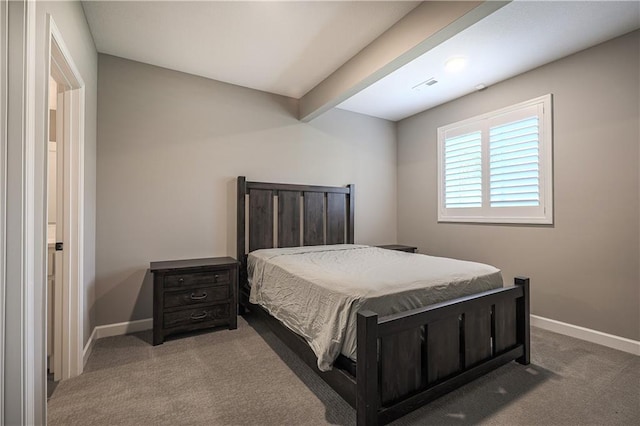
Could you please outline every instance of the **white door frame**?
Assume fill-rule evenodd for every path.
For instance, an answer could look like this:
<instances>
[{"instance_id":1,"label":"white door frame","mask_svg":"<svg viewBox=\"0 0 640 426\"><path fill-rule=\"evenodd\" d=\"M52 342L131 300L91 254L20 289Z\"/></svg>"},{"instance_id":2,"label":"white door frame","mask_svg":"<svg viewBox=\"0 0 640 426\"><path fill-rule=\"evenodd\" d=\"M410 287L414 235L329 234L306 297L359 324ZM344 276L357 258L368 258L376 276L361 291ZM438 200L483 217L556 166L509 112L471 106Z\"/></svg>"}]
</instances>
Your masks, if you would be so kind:
<instances>
[{"instance_id":1,"label":"white door frame","mask_svg":"<svg viewBox=\"0 0 640 426\"><path fill-rule=\"evenodd\" d=\"M0 8L2 53L0 57L0 70L2 77L1 117L2 129L0 140L2 182L0 207L2 238L0 242L3 271L1 281L3 321L1 345L2 389L0 424L33 424L43 407L35 406L40 397L36 384L41 383L35 373L39 355L36 351L37 343L35 289L43 285L35 270L36 248L40 239L35 233L36 214L35 207L37 203L35 156L36 147L35 120L36 91L35 87L36 3L28 0L16 1L0 0Z\"/></svg>"},{"instance_id":2,"label":"white door frame","mask_svg":"<svg viewBox=\"0 0 640 426\"><path fill-rule=\"evenodd\" d=\"M83 267L84 217L84 123L85 84L52 17L47 15L47 33L49 37L46 53L48 68L45 93L49 93L48 87L49 83L48 76L53 75L55 80L64 84L65 88L63 95L63 137L64 167L58 172L64 174L64 186L63 217L57 219L63 221L63 235L62 268L63 272L62 289L62 311L60 316L62 332L60 336L54 335L54 339L59 338L60 353L55 353L56 360L61 359L60 378L64 380L81 374L83 370L83 308L84 302ZM47 129L49 117L47 102L46 123Z\"/></svg>"}]
</instances>

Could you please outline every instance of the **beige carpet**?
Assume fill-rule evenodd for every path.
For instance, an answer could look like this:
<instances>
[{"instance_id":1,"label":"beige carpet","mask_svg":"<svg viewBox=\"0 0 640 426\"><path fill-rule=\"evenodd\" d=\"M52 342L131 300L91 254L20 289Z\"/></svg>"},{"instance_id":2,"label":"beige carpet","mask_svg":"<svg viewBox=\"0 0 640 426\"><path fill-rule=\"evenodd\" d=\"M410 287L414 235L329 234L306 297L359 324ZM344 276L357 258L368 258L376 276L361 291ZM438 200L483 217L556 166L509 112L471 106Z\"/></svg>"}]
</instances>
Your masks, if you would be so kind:
<instances>
[{"instance_id":1,"label":"beige carpet","mask_svg":"<svg viewBox=\"0 0 640 426\"><path fill-rule=\"evenodd\" d=\"M221 330L170 340L157 347L150 346L151 332L107 338L97 341L84 373L79 377L59 383L48 403L48 423L52 425L355 425L355 411L292 353L260 322L250 318L251 325L239 317L238 331ZM532 333L532 363L528 368L512 362L394 423L400 425L459 425L474 424L517 425L637 425L640 418L640 358L632 355L533 328Z\"/></svg>"}]
</instances>

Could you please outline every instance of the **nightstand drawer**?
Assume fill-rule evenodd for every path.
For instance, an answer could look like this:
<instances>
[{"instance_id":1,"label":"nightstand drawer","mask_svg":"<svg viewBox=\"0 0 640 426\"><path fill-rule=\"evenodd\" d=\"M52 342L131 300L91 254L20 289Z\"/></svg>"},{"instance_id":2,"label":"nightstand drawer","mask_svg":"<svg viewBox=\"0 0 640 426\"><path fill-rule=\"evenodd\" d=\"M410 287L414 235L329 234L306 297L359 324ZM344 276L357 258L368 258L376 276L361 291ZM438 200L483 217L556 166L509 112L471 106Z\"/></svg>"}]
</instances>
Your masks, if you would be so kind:
<instances>
[{"instance_id":1,"label":"nightstand drawer","mask_svg":"<svg viewBox=\"0 0 640 426\"><path fill-rule=\"evenodd\" d=\"M222 301L228 301L230 297L230 290L228 285L217 286L212 286L195 288L186 290L172 291L165 292L164 297L164 308L172 308L182 306L187 306L195 304L210 303Z\"/></svg>"},{"instance_id":2,"label":"nightstand drawer","mask_svg":"<svg viewBox=\"0 0 640 426\"><path fill-rule=\"evenodd\" d=\"M178 311L164 314L163 325L166 328L170 328L219 320L228 320L229 316L230 308L228 303L224 304L203 307Z\"/></svg>"},{"instance_id":3,"label":"nightstand drawer","mask_svg":"<svg viewBox=\"0 0 640 426\"><path fill-rule=\"evenodd\" d=\"M224 283L228 283L230 279L230 274L229 270L219 270L221 271L202 272L198 273L166 275L164 279L164 283L165 287L178 287L202 285Z\"/></svg>"}]
</instances>

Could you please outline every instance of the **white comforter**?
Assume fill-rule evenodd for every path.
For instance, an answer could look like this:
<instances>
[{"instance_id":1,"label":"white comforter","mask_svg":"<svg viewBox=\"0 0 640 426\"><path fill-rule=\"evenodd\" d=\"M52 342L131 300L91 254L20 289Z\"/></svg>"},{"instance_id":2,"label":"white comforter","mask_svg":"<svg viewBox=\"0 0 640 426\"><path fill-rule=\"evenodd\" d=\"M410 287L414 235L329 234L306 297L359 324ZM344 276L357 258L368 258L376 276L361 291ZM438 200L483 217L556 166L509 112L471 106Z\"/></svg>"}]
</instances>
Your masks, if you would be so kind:
<instances>
[{"instance_id":1,"label":"white comforter","mask_svg":"<svg viewBox=\"0 0 640 426\"><path fill-rule=\"evenodd\" d=\"M251 285L250 302L261 305L293 331L305 338L317 356L319 369L326 372L340 353L356 360L356 312L366 308L384 316L484 291L502 286L501 271L489 265L452 259L413 254L359 245L333 245L257 250L248 255L249 281Z\"/></svg>"}]
</instances>

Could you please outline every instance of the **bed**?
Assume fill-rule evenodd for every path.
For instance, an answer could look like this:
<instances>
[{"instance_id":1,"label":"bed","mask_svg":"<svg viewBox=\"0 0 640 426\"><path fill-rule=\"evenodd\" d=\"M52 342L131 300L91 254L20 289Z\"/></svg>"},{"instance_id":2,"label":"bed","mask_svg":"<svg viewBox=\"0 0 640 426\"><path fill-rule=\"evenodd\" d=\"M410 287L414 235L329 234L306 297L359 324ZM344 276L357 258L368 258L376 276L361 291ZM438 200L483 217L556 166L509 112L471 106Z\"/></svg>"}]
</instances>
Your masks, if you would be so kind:
<instances>
[{"instance_id":1,"label":"bed","mask_svg":"<svg viewBox=\"0 0 640 426\"><path fill-rule=\"evenodd\" d=\"M354 244L355 186L338 187L252 182L238 176L237 246L240 263L240 308L265 319L277 335L349 403L355 408L359 425L385 424L478 377L512 360L525 365L529 363L529 279L517 276L514 286L502 287L499 271L488 266L427 256L396 252ZM429 291L416 284L420 269L429 268L438 263L449 275L436 274ZM369 274L353 271L353 265L369 261L372 269L388 260L397 267L397 273L388 267ZM318 343L308 330L319 330L313 320L318 314L332 329L339 330L337 335L320 330ZM283 305L306 306L307 318L303 320L277 305L276 300L287 300ZM381 284L397 275L400 281L389 281L398 291L390 291ZM311 298L295 301L291 295L299 289ZM443 280L453 281L456 293L445 291ZM335 298L339 304L326 307L324 301ZM294 317L294 324L287 322L287 317ZM457 285L450 277L459 277ZM307 259L301 267L300 259Z\"/></svg>"}]
</instances>

